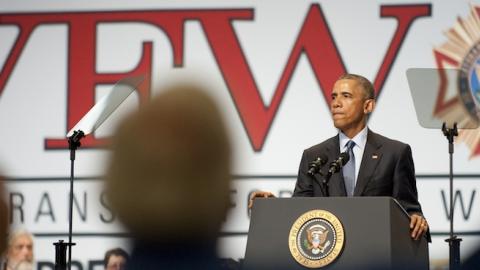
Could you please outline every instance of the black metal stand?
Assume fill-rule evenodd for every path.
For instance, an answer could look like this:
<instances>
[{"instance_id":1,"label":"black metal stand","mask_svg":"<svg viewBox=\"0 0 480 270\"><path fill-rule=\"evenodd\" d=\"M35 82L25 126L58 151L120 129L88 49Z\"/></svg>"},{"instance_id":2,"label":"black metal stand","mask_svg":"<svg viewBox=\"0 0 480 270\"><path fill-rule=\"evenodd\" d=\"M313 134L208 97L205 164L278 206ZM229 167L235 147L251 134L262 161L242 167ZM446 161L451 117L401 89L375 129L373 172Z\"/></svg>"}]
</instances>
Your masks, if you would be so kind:
<instances>
[{"instance_id":1,"label":"black metal stand","mask_svg":"<svg viewBox=\"0 0 480 270\"><path fill-rule=\"evenodd\" d=\"M54 269L57 270L66 270L67 268L67 264L66 251L68 244L69 243L64 243L64 241L63 240L59 240L59 242L54 243L55 247L55 264Z\"/></svg>"},{"instance_id":2,"label":"black metal stand","mask_svg":"<svg viewBox=\"0 0 480 270\"><path fill-rule=\"evenodd\" d=\"M326 175L323 178L321 185L324 190L325 197L329 197L329 192L328 188L329 184L329 181L331 177L334 173L338 173L343 166L349 161L350 157L348 153L346 152L342 152L338 158L330 164L329 168Z\"/></svg>"},{"instance_id":3,"label":"black metal stand","mask_svg":"<svg viewBox=\"0 0 480 270\"><path fill-rule=\"evenodd\" d=\"M442 126L442 130L443 134L447 137L449 145L449 164L450 170L449 174L450 194L450 209L449 213L450 223L450 237L444 241L449 242L449 270L456 270L460 269L460 243L462 239L453 234L453 221L454 217L453 196L453 168L454 138L456 136L458 136L457 123L454 123L453 128L447 128L445 121Z\"/></svg>"},{"instance_id":4,"label":"black metal stand","mask_svg":"<svg viewBox=\"0 0 480 270\"><path fill-rule=\"evenodd\" d=\"M308 174L314 178L318 183L320 186L325 197L329 197L328 184L330 178L332 174L329 170L327 175L326 175L321 171L321 167L326 163L326 157L322 158L321 157L317 157L317 159L311 162L310 162ZM318 173L321 177L322 175L322 182L320 182L313 176Z\"/></svg>"},{"instance_id":5,"label":"black metal stand","mask_svg":"<svg viewBox=\"0 0 480 270\"><path fill-rule=\"evenodd\" d=\"M71 262L72 246L76 244L72 242L72 234L73 212L73 196L74 196L73 192L74 186L73 188L74 178L74 165L76 149L81 146L80 140L85 136L82 130L77 130L79 131L74 131L73 135L68 138L70 153L71 166L70 185L69 208L69 234L68 251L69 249L68 258L68 270L72 269L71 268ZM65 245L62 240L59 245L60 246ZM56 254L56 258L57 256L59 254ZM56 248L57 251L57 245Z\"/></svg>"},{"instance_id":6,"label":"black metal stand","mask_svg":"<svg viewBox=\"0 0 480 270\"><path fill-rule=\"evenodd\" d=\"M333 173L330 172L330 169L327 174L323 176L323 182L322 180L321 186L323 189L323 190L325 197L329 197L329 181Z\"/></svg>"}]
</instances>

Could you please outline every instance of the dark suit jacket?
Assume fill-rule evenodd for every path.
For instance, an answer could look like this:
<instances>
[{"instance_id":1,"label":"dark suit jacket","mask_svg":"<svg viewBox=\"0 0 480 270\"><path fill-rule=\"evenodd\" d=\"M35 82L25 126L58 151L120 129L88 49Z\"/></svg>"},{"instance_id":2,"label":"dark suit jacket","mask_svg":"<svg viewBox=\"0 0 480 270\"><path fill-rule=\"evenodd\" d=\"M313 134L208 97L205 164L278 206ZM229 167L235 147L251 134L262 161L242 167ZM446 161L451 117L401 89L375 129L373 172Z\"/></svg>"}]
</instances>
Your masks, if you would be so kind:
<instances>
[{"instance_id":1,"label":"dark suit jacket","mask_svg":"<svg viewBox=\"0 0 480 270\"><path fill-rule=\"evenodd\" d=\"M422 213L421 207L418 201L414 165L410 146L398 141L392 140L368 130L367 139L356 184L354 191L354 196L390 196L396 199L404 208L409 214L416 213ZM293 196L314 197L320 197L324 196L321 187L322 177L319 173L313 176L307 175L309 163L318 157L324 155L328 156L328 163L323 167L323 171L327 171L330 163L340 155L339 139L338 135L327 140L304 151L300 165L297 181ZM342 171L332 176L329 182L329 196L346 196L346 193Z\"/></svg>"}]
</instances>

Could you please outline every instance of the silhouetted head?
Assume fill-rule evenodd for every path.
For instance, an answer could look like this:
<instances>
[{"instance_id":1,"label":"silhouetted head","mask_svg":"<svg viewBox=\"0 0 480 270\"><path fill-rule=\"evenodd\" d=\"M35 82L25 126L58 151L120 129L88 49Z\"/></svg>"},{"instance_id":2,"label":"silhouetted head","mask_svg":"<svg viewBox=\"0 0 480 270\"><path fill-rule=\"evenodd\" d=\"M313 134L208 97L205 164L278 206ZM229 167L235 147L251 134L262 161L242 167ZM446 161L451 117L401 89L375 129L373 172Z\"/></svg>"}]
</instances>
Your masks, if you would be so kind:
<instances>
[{"instance_id":1,"label":"silhouetted head","mask_svg":"<svg viewBox=\"0 0 480 270\"><path fill-rule=\"evenodd\" d=\"M227 132L219 110L213 99L200 88L192 85L181 85L162 90L150 103L142 107L123 121L113 139L111 160L106 179L106 190L112 207L122 221L136 237L159 238L165 240L184 239L188 238L195 242L200 238L216 236L229 206L231 154Z\"/></svg>"},{"instance_id":2,"label":"silhouetted head","mask_svg":"<svg viewBox=\"0 0 480 270\"><path fill-rule=\"evenodd\" d=\"M7 205L5 199L5 190L3 182L4 180L2 176L0 176L0 254L3 254L7 247L7 242L6 237L8 229L8 212Z\"/></svg>"}]
</instances>

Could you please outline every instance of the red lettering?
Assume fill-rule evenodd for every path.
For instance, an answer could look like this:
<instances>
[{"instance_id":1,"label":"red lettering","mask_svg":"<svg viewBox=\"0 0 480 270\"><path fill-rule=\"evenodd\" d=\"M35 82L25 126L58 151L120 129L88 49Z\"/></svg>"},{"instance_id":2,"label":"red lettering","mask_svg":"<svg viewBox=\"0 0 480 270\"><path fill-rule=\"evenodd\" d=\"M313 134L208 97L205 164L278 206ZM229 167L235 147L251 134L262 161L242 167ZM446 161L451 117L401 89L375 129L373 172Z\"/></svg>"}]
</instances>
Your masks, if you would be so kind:
<instances>
[{"instance_id":1,"label":"red lettering","mask_svg":"<svg viewBox=\"0 0 480 270\"><path fill-rule=\"evenodd\" d=\"M259 92L232 25L232 17L220 14L202 19L202 23L218 64L229 89L253 148L256 151L261 151L270 127L274 119L279 106L300 56L303 52L308 59L326 100L329 104L329 92L335 80L346 71L319 5L314 3L310 8L276 88L270 105L266 106L260 97ZM409 28L415 19L430 15L430 5L407 5L403 6L381 6L381 17L395 17L398 22L397 28L375 79L374 84L378 95L383 87L386 78L392 66ZM252 19L252 12L235 17L235 19Z\"/></svg>"},{"instance_id":2,"label":"red lettering","mask_svg":"<svg viewBox=\"0 0 480 270\"><path fill-rule=\"evenodd\" d=\"M139 63L133 70L122 73L97 73L95 69L96 65L96 29L98 24L102 22L129 22L129 21L150 23L159 27L166 33L172 45L175 66L180 66L183 61L183 20L188 14L184 12L141 11L139 12L103 12L81 13L52 13L30 14L16 14L2 15L0 22L4 24L12 24L19 27L20 33L0 74L0 94L1 94L30 35L35 28L41 24L65 24L69 25L68 50L68 85L67 116L66 131L70 130L94 104L94 94L95 86L101 84L112 84L120 79L128 76L143 75L150 77L152 59L152 42L144 42ZM141 102L147 101L150 94L150 80L146 79L137 89ZM68 145L65 138L59 139L46 139L45 144L47 149L56 148L66 149ZM103 141L88 135L82 142L82 148L98 147Z\"/></svg>"},{"instance_id":3,"label":"red lettering","mask_svg":"<svg viewBox=\"0 0 480 270\"><path fill-rule=\"evenodd\" d=\"M37 25L48 23L60 23L69 25L68 52L68 90L66 131L72 128L94 104L94 89L97 84L111 84L124 77L141 74L151 75L152 42L144 42L139 64L131 71L123 73L96 73L96 29L98 24L104 22L141 22L155 25L164 31L171 42L174 58L174 66L183 66L183 25L186 20L200 20L222 74L227 85L254 150L261 151L267 135L300 57L304 53L307 58L328 104L330 89L336 79L346 70L321 9L318 4L313 4L310 8L280 77L273 98L268 106L263 103L258 88L232 25L233 20L253 20L253 11L248 9L242 10L147 11L127 12L58 13L1 15L1 24L15 24L21 29L19 35L0 75L0 94L1 94L30 34ZM378 96L382 88L411 24L419 17L430 15L430 5L405 5L403 6L381 6L381 17L392 17L397 19L398 25L374 81ZM67 141L63 139L46 139L46 148L67 148ZM148 79L138 89L141 101L145 101L149 96L150 83ZM100 139L89 136L83 142L83 148L100 146Z\"/></svg>"},{"instance_id":4,"label":"red lettering","mask_svg":"<svg viewBox=\"0 0 480 270\"><path fill-rule=\"evenodd\" d=\"M124 77L147 74L149 78L151 69L152 46L151 42L144 42L141 57L139 63L133 70L123 73L96 73L96 33L97 26L102 20L113 19L107 14L98 14L89 13L80 15L76 14L68 17L69 32L68 45L68 73L67 122L66 130L70 130L95 104L95 87L100 84L112 84ZM64 149L68 147L67 141L63 138L57 139L46 139L45 143L46 149L59 148ZM145 102L149 97L150 81L148 77L138 88L140 102ZM89 148L101 146L103 141L92 136L87 136L82 141L82 148Z\"/></svg>"},{"instance_id":5,"label":"red lettering","mask_svg":"<svg viewBox=\"0 0 480 270\"><path fill-rule=\"evenodd\" d=\"M0 15L0 24L12 24L16 25L19 29L19 35L16 40L12 49L2 69L0 69L0 95L2 94L4 89L13 70L29 37L33 30L38 24L35 19L30 16L20 15L16 16L12 15Z\"/></svg>"},{"instance_id":6,"label":"red lettering","mask_svg":"<svg viewBox=\"0 0 480 270\"><path fill-rule=\"evenodd\" d=\"M374 82L377 98L381 92L386 79L404 40L407 33L413 22L420 17L431 16L431 4L423 4L421 5L387 5L381 6L381 17L392 17L396 19L398 23L397 28L378 71Z\"/></svg>"}]
</instances>

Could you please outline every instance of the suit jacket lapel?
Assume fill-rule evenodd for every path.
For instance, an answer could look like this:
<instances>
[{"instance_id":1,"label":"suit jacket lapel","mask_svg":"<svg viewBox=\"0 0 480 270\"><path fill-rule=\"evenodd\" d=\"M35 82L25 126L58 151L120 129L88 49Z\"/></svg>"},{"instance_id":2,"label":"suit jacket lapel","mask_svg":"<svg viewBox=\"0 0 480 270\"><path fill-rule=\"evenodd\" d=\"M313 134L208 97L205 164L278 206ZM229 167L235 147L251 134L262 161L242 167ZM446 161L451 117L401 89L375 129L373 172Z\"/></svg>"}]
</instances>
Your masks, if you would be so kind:
<instances>
[{"instance_id":1,"label":"suit jacket lapel","mask_svg":"<svg viewBox=\"0 0 480 270\"><path fill-rule=\"evenodd\" d=\"M342 171L339 172L332 175L329 182L329 190L330 196L346 196L345 184L344 183ZM332 143L325 148L327 148L328 162L325 167L325 172L327 172L331 162L332 162L339 157L340 153L339 140L338 134L332 141Z\"/></svg>"},{"instance_id":2,"label":"suit jacket lapel","mask_svg":"<svg viewBox=\"0 0 480 270\"><path fill-rule=\"evenodd\" d=\"M382 153L379 151L382 144L378 142L376 134L368 130L367 140L361 163L359 173L357 179L356 185L354 191L354 196L361 196L367 184L372 178L373 174L378 163L382 157Z\"/></svg>"}]
</instances>

